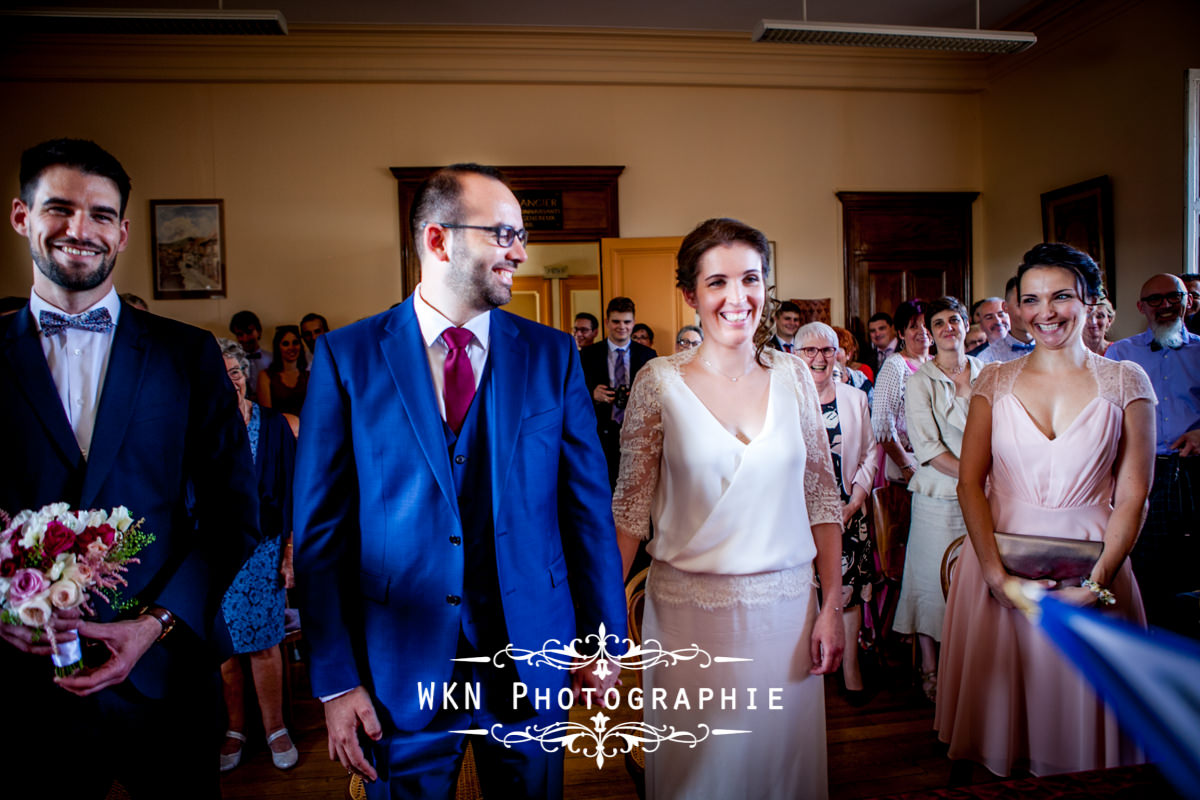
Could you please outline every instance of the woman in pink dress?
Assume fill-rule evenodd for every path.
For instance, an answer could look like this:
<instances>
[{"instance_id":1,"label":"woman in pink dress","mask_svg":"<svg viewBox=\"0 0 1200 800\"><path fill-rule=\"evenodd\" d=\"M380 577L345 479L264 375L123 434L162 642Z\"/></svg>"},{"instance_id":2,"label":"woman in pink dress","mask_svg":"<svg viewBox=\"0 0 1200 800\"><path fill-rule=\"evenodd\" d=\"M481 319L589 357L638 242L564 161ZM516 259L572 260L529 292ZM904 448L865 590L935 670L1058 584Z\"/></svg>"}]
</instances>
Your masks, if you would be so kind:
<instances>
[{"instance_id":1,"label":"woman in pink dress","mask_svg":"<svg viewBox=\"0 0 1200 800\"><path fill-rule=\"evenodd\" d=\"M1008 363L988 365L974 386L961 456L958 493L969 535L951 584L945 620L935 725L952 758L977 761L999 776L1007 776L1015 766L1039 775L1096 769L1140 762L1141 754L1076 670L1059 655L1056 646L1009 603L1002 588L1009 579L996 546L994 531L1102 541L1105 549L1088 576L1094 587L1056 586L1055 598L1079 606L1095 606L1102 589L1116 596L1108 612L1145 625L1139 592L1127 558L1143 519L1154 456L1154 395L1147 376L1135 363L1110 361L1088 350L1082 338L1089 307L1104 296L1099 271L1090 257L1065 245L1044 243L1027 252L1018 271L1019 312L1036 339L1032 354Z\"/></svg>"}]
</instances>

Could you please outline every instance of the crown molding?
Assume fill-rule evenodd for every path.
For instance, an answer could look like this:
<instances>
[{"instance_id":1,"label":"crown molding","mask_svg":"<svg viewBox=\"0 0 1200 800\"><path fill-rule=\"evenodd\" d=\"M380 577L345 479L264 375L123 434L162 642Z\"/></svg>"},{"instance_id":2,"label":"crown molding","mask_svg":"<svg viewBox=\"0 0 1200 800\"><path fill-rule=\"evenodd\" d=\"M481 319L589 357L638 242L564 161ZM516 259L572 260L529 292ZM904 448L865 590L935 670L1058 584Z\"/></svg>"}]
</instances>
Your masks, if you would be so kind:
<instances>
[{"instance_id":1,"label":"crown molding","mask_svg":"<svg viewBox=\"0 0 1200 800\"><path fill-rule=\"evenodd\" d=\"M286 37L121 36L50 36L0 37L0 81L279 82L411 83L594 84L977 92L984 87L989 62L987 56L842 47L803 47L774 43L754 43L743 33L597 29L318 25L295 24Z\"/></svg>"}]
</instances>

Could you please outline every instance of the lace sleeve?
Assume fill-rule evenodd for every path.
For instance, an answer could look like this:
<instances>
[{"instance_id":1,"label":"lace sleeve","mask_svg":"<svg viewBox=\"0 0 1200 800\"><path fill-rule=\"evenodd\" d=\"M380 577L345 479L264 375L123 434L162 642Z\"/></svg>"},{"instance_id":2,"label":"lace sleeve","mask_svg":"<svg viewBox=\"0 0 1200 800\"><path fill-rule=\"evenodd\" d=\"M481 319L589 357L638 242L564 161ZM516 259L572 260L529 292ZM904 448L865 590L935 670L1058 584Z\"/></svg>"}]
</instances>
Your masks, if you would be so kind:
<instances>
[{"instance_id":1,"label":"lace sleeve","mask_svg":"<svg viewBox=\"0 0 1200 800\"><path fill-rule=\"evenodd\" d=\"M781 354L782 358L776 360L775 367L785 358L789 362L798 397L800 409L800 423L804 439L807 456L804 478L804 488L810 525L833 523L842 526L842 508L841 497L833 470L828 438L820 412L820 402L809 370L799 359Z\"/></svg>"},{"instance_id":2,"label":"lace sleeve","mask_svg":"<svg viewBox=\"0 0 1200 800\"><path fill-rule=\"evenodd\" d=\"M872 408L872 427L877 442L898 441L896 422L897 416L901 412L904 396L904 385L906 369L903 365L903 358L897 355L892 355L881 365L875 387Z\"/></svg>"},{"instance_id":3,"label":"lace sleeve","mask_svg":"<svg viewBox=\"0 0 1200 800\"><path fill-rule=\"evenodd\" d=\"M997 381L1001 364L996 362L985 364L972 387L970 396L972 399L977 396L983 397L990 405L994 405Z\"/></svg>"},{"instance_id":4,"label":"lace sleeve","mask_svg":"<svg viewBox=\"0 0 1200 800\"><path fill-rule=\"evenodd\" d=\"M1149 378L1142 367L1133 361L1122 361L1118 363L1120 374L1120 392L1122 408L1136 400L1147 399L1153 404L1157 403L1157 397Z\"/></svg>"},{"instance_id":5,"label":"lace sleeve","mask_svg":"<svg viewBox=\"0 0 1200 800\"><path fill-rule=\"evenodd\" d=\"M621 430L621 458L618 478L613 497L613 512L617 531L645 540L650 534L650 508L659 479L663 432L661 402L663 383L663 359L650 361L638 374L632 387Z\"/></svg>"}]
</instances>

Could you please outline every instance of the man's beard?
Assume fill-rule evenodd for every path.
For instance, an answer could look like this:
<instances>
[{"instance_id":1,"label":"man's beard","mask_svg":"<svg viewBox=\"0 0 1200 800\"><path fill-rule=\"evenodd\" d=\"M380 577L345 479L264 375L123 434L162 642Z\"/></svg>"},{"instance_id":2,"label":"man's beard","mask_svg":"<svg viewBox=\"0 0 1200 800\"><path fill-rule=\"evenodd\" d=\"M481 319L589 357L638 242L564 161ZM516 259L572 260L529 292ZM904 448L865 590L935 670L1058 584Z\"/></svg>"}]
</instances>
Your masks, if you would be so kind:
<instances>
[{"instance_id":1,"label":"man's beard","mask_svg":"<svg viewBox=\"0 0 1200 800\"><path fill-rule=\"evenodd\" d=\"M100 265L93 271L85 273L69 273L65 271L51 258L44 254L31 251L33 261L41 273L55 284L70 291L88 291L101 285L111 274L115 267L116 257L115 253L111 258L102 260Z\"/></svg>"},{"instance_id":2,"label":"man's beard","mask_svg":"<svg viewBox=\"0 0 1200 800\"><path fill-rule=\"evenodd\" d=\"M1150 327L1154 340L1162 347L1176 349L1184 344L1184 322L1182 316L1168 323L1152 323Z\"/></svg>"},{"instance_id":3,"label":"man's beard","mask_svg":"<svg viewBox=\"0 0 1200 800\"><path fill-rule=\"evenodd\" d=\"M447 280L448 287L459 297L467 301L471 307L481 311L488 310L505 305L511 301L512 292L510 287L495 283L492 279L494 262L490 264L482 259L473 259L464 242L456 242L453 247L450 268ZM512 265L514 272L517 265Z\"/></svg>"}]
</instances>

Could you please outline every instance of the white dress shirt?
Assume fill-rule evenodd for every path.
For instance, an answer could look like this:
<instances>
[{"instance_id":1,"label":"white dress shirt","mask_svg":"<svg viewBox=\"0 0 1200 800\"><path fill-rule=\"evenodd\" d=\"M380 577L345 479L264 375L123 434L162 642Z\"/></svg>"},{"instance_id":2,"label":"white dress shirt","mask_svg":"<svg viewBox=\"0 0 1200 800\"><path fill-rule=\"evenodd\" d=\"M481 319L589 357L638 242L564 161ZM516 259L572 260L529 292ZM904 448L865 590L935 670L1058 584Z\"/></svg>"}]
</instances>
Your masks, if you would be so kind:
<instances>
[{"instance_id":1,"label":"white dress shirt","mask_svg":"<svg viewBox=\"0 0 1200 800\"><path fill-rule=\"evenodd\" d=\"M114 324L113 329L103 333L67 328L53 336L40 336L42 349L65 412L84 458L88 456L115 331L119 319L121 303L115 289L111 289L103 298L84 312L102 307L107 308ZM42 310L73 316L52 305L31 290L29 309L40 335L41 329L40 314Z\"/></svg>"},{"instance_id":2,"label":"white dress shirt","mask_svg":"<svg viewBox=\"0 0 1200 800\"><path fill-rule=\"evenodd\" d=\"M448 328L456 327L455 324L426 302L422 296L420 283L414 293L414 310L426 348L431 374L440 412L445 421L444 378L444 364L449 349L441 334ZM466 349L473 370L476 390L479 386L488 354L490 323L490 311L480 314L467 321L462 327L470 331L474 337Z\"/></svg>"}]
</instances>

